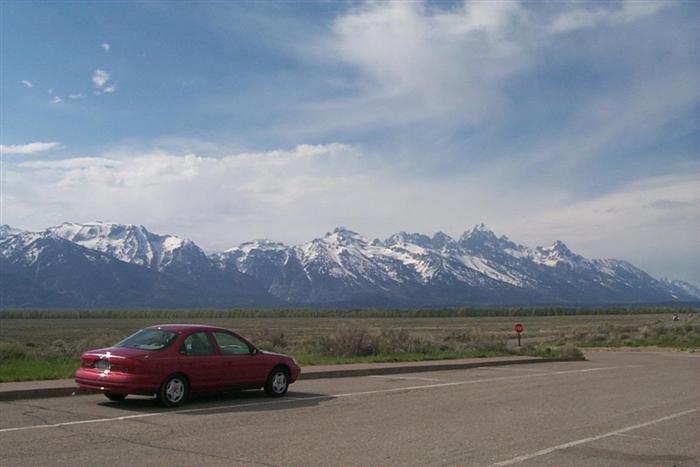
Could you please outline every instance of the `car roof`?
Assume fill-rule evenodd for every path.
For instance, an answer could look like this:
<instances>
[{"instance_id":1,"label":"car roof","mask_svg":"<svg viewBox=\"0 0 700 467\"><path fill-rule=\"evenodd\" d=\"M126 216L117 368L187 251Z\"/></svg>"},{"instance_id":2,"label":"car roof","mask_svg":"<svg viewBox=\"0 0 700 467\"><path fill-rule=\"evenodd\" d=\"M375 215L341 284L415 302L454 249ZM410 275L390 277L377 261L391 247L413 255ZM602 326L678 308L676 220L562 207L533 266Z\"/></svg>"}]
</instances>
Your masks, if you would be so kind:
<instances>
[{"instance_id":1,"label":"car roof","mask_svg":"<svg viewBox=\"0 0 700 467\"><path fill-rule=\"evenodd\" d=\"M163 329L163 330L179 332L186 331L198 330L205 331L222 331L233 332L228 329L222 327L203 324L162 324L158 325L149 326L148 329Z\"/></svg>"}]
</instances>

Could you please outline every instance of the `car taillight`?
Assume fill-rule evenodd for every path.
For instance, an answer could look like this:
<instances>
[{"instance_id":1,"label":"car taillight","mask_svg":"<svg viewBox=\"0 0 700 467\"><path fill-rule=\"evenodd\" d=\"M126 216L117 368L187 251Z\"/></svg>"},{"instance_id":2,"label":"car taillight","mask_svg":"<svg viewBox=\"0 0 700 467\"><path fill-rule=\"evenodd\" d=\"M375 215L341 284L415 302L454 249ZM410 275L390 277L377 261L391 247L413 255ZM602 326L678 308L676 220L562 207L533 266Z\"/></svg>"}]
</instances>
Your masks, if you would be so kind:
<instances>
[{"instance_id":1,"label":"car taillight","mask_svg":"<svg viewBox=\"0 0 700 467\"><path fill-rule=\"evenodd\" d=\"M111 366L109 360L105 358L101 358L93 362L93 367L100 370L110 370Z\"/></svg>"},{"instance_id":2,"label":"car taillight","mask_svg":"<svg viewBox=\"0 0 700 467\"><path fill-rule=\"evenodd\" d=\"M139 367L141 367L143 363L142 361L135 359L126 358L122 359L115 359L111 361L111 371L129 373L134 373L138 372Z\"/></svg>"},{"instance_id":3,"label":"car taillight","mask_svg":"<svg viewBox=\"0 0 700 467\"><path fill-rule=\"evenodd\" d=\"M94 356L82 356L81 359L81 367L88 368L92 368L95 362L98 358Z\"/></svg>"}]
</instances>

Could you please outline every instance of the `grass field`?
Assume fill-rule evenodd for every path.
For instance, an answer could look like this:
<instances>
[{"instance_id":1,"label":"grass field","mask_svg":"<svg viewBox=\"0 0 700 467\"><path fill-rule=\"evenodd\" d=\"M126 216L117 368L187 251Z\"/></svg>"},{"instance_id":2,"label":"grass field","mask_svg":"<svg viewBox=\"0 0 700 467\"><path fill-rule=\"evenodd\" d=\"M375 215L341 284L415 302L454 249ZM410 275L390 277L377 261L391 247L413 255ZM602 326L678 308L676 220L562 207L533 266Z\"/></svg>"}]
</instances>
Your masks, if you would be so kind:
<instances>
[{"instance_id":1,"label":"grass field","mask_svg":"<svg viewBox=\"0 0 700 467\"><path fill-rule=\"evenodd\" d=\"M263 348L293 353L303 365L379 361L403 361L486 356L520 353L531 355L577 355L574 346L618 346L653 345L668 347L700 348L700 319L687 325L667 329L671 316L667 313L637 313L545 316L487 316L465 317L438 316L416 317L344 317L337 315L310 317L196 317L191 313L149 317L148 313L138 312L138 317L70 318L47 317L35 319L23 317L0 319L0 381L11 381L70 377L77 364L77 358L84 350L108 346L143 327L170 322L207 323L235 330ZM516 322L524 323L523 339L534 344L516 350L507 342L515 337L513 327Z\"/></svg>"}]
</instances>

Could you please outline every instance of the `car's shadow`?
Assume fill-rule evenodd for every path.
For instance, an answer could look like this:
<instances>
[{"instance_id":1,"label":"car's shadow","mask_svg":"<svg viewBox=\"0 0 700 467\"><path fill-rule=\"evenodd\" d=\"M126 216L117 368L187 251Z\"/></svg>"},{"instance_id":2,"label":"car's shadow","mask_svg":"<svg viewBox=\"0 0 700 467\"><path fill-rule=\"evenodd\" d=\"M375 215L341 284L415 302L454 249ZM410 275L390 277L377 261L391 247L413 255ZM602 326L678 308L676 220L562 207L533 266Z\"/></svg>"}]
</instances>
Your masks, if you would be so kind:
<instances>
[{"instance_id":1,"label":"car's shadow","mask_svg":"<svg viewBox=\"0 0 700 467\"><path fill-rule=\"evenodd\" d=\"M195 394L182 406L174 408L165 408L154 398L131 396L120 402L105 401L98 403L98 405L115 409L133 412L151 413L165 413L170 412L193 415L213 412L222 413L243 412L274 411L316 406L323 402L332 400L336 397L322 394L303 392L288 392L286 396L279 398L273 398L266 396L264 392L259 390L247 390L213 394Z\"/></svg>"}]
</instances>

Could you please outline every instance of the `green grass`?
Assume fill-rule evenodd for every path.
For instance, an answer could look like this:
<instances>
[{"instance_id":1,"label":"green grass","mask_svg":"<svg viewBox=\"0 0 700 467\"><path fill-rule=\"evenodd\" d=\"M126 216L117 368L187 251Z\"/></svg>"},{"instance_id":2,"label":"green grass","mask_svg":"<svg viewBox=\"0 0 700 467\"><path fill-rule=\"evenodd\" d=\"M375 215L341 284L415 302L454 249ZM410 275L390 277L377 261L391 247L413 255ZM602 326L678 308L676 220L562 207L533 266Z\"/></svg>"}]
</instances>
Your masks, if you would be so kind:
<instances>
[{"instance_id":1,"label":"green grass","mask_svg":"<svg viewBox=\"0 0 700 467\"><path fill-rule=\"evenodd\" d=\"M653 347L683 349L700 349L700 324L695 324L669 328L662 326L646 326L635 329L622 326L602 328L592 335L577 336L577 345L584 347Z\"/></svg>"},{"instance_id":2,"label":"green grass","mask_svg":"<svg viewBox=\"0 0 700 467\"><path fill-rule=\"evenodd\" d=\"M79 364L79 359L70 357L54 358L22 358L0 361L0 382L28 381L72 378ZM395 362L404 362L497 356L503 354L496 352L473 351L461 352L446 352L391 354L347 357L316 354L294 354L301 366L364 363Z\"/></svg>"},{"instance_id":3,"label":"green grass","mask_svg":"<svg viewBox=\"0 0 700 467\"><path fill-rule=\"evenodd\" d=\"M294 355L301 366L327 365L361 363L413 362L422 361L459 359L464 358L481 358L501 356L511 354L498 351L465 350L467 351L440 351L425 353L414 352L356 356L338 356L306 353ZM71 357L52 358L22 358L0 361L0 382L44 380L72 378L79 364L79 359ZM524 350L518 354L548 357L572 358L571 356L562 354L556 350L548 352L534 349Z\"/></svg>"},{"instance_id":4,"label":"green grass","mask_svg":"<svg viewBox=\"0 0 700 467\"><path fill-rule=\"evenodd\" d=\"M691 350L700 349L700 319L693 319L694 315L680 315L680 321L660 320L645 323L637 322L612 322L600 323L577 327L561 333L550 341L561 344L568 343L582 347L602 347L606 348L625 347L645 347L668 348Z\"/></svg>"},{"instance_id":5,"label":"green grass","mask_svg":"<svg viewBox=\"0 0 700 467\"><path fill-rule=\"evenodd\" d=\"M43 380L72 378L79 365L79 359L74 357L59 357L57 358L25 358L0 361L0 382Z\"/></svg>"},{"instance_id":6,"label":"green grass","mask_svg":"<svg viewBox=\"0 0 700 467\"><path fill-rule=\"evenodd\" d=\"M295 355L302 365L413 361L509 355L528 355L555 358L580 358L580 352L573 346L590 347L652 346L691 349L700 348L700 319L677 328L667 329L670 318L666 310L653 310L649 313L641 313L637 310L612 310L610 315L595 309L595 314L558 314L559 310L545 310L544 315L511 316L501 315L481 316L449 312L415 312L392 315L399 312L314 312L276 315L272 313L232 312L201 313L196 311L115 313L75 312L35 314L31 312L0 313L0 382L26 380L70 378L78 364L77 357L86 350L109 346L141 328L165 322L188 322L212 324L236 330L261 348ZM515 337L513 326L517 321L525 325L524 338L536 338L537 345L528 345L516 351L505 344ZM690 314L680 314L684 321Z\"/></svg>"}]
</instances>

